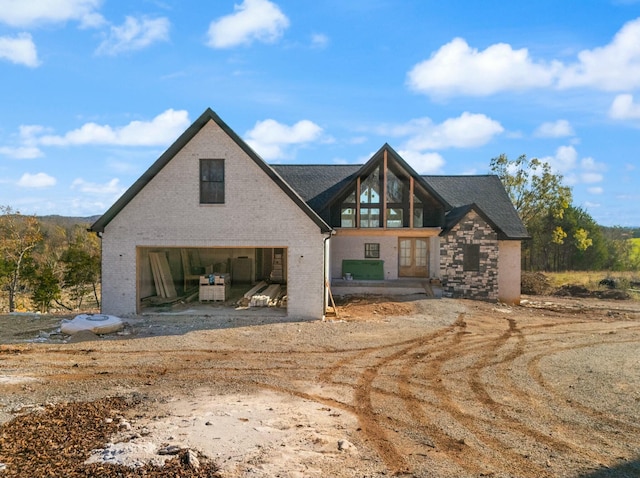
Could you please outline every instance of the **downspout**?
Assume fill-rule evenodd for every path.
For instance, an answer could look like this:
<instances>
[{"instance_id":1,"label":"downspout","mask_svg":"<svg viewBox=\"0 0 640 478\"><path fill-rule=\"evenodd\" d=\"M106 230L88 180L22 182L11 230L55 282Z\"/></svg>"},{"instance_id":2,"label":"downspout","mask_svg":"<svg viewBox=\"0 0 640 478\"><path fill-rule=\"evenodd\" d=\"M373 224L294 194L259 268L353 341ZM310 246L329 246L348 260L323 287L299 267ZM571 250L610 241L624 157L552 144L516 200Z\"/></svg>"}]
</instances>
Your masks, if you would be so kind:
<instances>
[{"instance_id":1,"label":"downspout","mask_svg":"<svg viewBox=\"0 0 640 478\"><path fill-rule=\"evenodd\" d=\"M329 240L332 236L336 234L336 231L332 229L323 239L324 266L324 270L323 277L324 275L323 294L323 311L322 320L325 321L326 319L326 312L328 304L328 293L329 295L328 285L326 285L330 283L330 279L329 275L330 271L330 265Z\"/></svg>"}]
</instances>

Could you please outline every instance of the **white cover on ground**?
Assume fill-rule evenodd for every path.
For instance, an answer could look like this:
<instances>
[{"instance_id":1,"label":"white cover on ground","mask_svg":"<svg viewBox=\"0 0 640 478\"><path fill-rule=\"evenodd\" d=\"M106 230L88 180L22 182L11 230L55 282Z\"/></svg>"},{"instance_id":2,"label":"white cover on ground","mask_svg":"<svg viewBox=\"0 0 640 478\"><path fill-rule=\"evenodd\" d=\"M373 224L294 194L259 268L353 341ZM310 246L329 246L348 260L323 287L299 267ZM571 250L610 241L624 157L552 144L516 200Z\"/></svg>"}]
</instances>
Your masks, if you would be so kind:
<instances>
[{"instance_id":1,"label":"white cover on ground","mask_svg":"<svg viewBox=\"0 0 640 478\"><path fill-rule=\"evenodd\" d=\"M118 317L110 315L100 314L81 314L70 320L63 320L61 326L61 332L64 334L71 335L83 331L89 331L98 334L105 334L120 331L124 326L123 320Z\"/></svg>"}]
</instances>

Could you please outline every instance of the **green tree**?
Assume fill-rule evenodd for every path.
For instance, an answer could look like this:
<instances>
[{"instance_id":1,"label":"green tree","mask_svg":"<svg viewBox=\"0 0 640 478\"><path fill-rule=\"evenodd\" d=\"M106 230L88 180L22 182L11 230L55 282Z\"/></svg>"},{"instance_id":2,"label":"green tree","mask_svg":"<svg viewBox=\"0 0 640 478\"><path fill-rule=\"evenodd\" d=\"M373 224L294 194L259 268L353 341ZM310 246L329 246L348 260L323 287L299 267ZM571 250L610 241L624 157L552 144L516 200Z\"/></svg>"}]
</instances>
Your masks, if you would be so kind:
<instances>
[{"instance_id":1,"label":"green tree","mask_svg":"<svg viewBox=\"0 0 640 478\"><path fill-rule=\"evenodd\" d=\"M52 302L60 300L61 290L59 280L55 272L54 267L50 264L46 264L40 271L40 273L34 278L33 283L32 300L38 307L41 312L45 313L49 311Z\"/></svg>"},{"instance_id":2,"label":"green tree","mask_svg":"<svg viewBox=\"0 0 640 478\"><path fill-rule=\"evenodd\" d=\"M97 286L99 282L100 272L100 264L99 245L96 237L92 236L84 229L80 227L76 227L73 233L73 239L64 253L61 258L64 265L63 283L64 287L70 289L72 299L75 303L75 308L79 309L87 292L92 288L94 296L99 306L99 300Z\"/></svg>"},{"instance_id":3,"label":"green tree","mask_svg":"<svg viewBox=\"0 0 640 478\"><path fill-rule=\"evenodd\" d=\"M42 235L39 222L35 216L23 216L18 211L14 211L8 206L0 206L0 255L1 259L0 272L0 283L8 293L10 313L15 311L16 295L22 286L22 275L25 265L29 263L30 255L34 249L42 240Z\"/></svg>"},{"instance_id":4,"label":"green tree","mask_svg":"<svg viewBox=\"0 0 640 478\"><path fill-rule=\"evenodd\" d=\"M565 212L572 202L571 188L564 185L562 175L553 173L549 164L536 158L530 159L524 154L512 161L503 154L492 159L490 163L490 170L499 176L508 194L531 237L530 241L523 242L523 262L526 269L552 269L557 268L560 252L567 236L561 224Z\"/></svg>"}]
</instances>

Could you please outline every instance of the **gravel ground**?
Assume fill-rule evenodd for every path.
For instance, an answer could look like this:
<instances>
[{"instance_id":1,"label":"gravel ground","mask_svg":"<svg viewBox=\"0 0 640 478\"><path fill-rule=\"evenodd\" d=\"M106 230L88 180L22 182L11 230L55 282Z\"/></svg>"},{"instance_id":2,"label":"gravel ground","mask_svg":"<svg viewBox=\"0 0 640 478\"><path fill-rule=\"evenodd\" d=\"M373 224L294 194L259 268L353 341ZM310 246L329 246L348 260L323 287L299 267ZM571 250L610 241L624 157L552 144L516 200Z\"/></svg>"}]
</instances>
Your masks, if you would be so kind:
<instances>
[{"instance_id":1,"label":"gravel ground","mask_svg":"<svg viewBox=\"0 0 640 478\"><path fill-rule=\"evenodd\" d=\"M109 459L119 474L102 476L140 476L167 446L181 454L165 468L186 476L259 477L378 477L391 475L437 477L640 477L640 302L530 296L521 307L460 300L357 300L339 306L341 321L290 321L277 310L246 314L217 308L131 318L124 334L71 343L53 333L57 318L33 318L6 316L0 318L0 416L0 476L36 476L18 469L15 448L10 447L36 428L43 438L31 438L29 446L44 449L65 429L72 436L83 434L112 416L126 424L106 431L90 444L76 446L72 461L51 462L52 451L39 453L53 476L90 476L89 456ZM95 420L74 428L73 414L50 422L47 413L91 409ZM183 459L188 450L204 464L197 471ZM114 412L110 400L123 400L130 405Z\"/></svg>"}]
</instances>

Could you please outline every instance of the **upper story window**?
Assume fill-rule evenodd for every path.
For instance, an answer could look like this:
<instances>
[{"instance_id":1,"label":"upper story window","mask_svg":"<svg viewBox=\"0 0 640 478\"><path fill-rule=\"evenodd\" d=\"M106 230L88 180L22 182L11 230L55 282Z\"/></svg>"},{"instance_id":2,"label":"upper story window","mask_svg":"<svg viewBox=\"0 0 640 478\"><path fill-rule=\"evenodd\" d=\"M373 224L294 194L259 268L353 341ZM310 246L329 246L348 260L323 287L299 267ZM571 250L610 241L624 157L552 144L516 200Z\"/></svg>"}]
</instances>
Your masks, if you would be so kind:
<instances>
[{"instance_id":1,"label":"upper story window","mask_svg":"<svg viewBox=\"0 0 640 478\"><path fill-rule=\"evenodd\" d=\"M442 227L444 223L444 207L421 183L419 178L412 179L408 171L392 158L387 161L381 158L368 172L355 179L350 188L344 191L342 196L332 203L329 213L331 225L344 228L409 228Z\"/></svg>"},{"instance_id":2,"label":"upper story window","mask_svg":"<svg viewBox=\"0 0 640 478\"><path fill-rule=\"evenodd\" d=\"M224 204L225 200L224 167L224 159L200 159L200 204Z\"/></svg>"}]
</instances>

